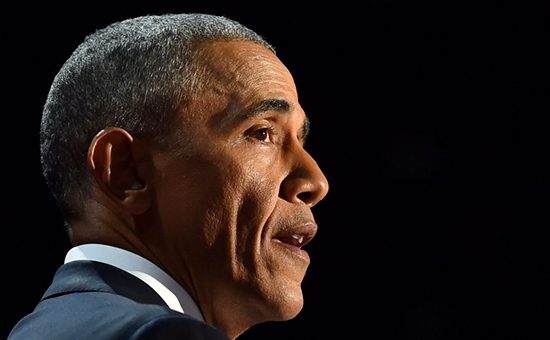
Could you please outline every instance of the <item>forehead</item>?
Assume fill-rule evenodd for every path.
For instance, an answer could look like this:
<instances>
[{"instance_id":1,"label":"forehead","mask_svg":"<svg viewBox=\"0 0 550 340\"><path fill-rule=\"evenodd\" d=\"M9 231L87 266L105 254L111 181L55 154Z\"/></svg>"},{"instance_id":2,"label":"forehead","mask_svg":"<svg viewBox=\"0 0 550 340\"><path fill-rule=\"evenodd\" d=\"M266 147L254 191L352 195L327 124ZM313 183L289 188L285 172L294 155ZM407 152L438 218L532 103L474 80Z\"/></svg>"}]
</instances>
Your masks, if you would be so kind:
<instances>
[{"instance_id":1,"label":"forehead","mask_svg":"<svg viewBox=\"0 0 550 340\"><path fill-rule=\"evenodd\" d=\"M297 92L293 79L289 71L276 56L273 52L261 45L252 42L233 41L229 42L215 42L204 47L204 53L206 57L203 61L210 77L210 84L215 92L219 94L231 95L234 100L236 96L245 107L249 102L264 99L261 97L278 98L297 103L298 99Z\"/></svg>"}]
</instances>

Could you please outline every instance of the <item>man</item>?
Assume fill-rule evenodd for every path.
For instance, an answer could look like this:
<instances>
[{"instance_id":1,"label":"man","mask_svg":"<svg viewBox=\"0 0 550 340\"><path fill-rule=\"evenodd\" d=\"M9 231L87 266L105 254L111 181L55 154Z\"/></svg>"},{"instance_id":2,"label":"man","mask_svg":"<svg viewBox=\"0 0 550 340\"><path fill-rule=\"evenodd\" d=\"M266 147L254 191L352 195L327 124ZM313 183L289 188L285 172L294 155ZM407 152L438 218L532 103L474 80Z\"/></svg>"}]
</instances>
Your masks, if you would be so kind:
<instances>
[{"instance_id":1,"label":"man","mask_svg":"<svg viewBox=\"0 0 550 340\"><path fill-rule=\"evenodd\" d=\"M89 36L67 61L53 82L44 110L41 131L41 149L45 178L65 217L73 247L35 311L19 322L8 339L233 339L254 324L270 320L285 320L295 317L303 305L301 282L310 261L307 253L301 249L318 231L310 209L326 195L329 184L320 169L303 147L310 126L300 105L292 76L276 56L272 47L256 34L232 20L206 15L170 15L143 17L116 23Z\"/></svg>"}]
</instances>

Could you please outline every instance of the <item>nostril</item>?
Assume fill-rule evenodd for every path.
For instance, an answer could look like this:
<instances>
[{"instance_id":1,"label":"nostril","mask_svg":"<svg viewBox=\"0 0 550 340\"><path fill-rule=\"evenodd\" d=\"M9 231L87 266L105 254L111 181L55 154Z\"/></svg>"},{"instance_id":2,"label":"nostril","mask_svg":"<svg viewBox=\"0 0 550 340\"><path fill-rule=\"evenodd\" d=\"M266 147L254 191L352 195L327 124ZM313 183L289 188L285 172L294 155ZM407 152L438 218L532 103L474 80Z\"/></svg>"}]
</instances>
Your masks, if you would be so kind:
<instances>
[{"instance_id":1,"label":"nostril","mask_svg":"<svg viewBox=\"0 0 550 340\"><path fill-rule=\"evenodd\" d=\"M302 192L297 195L297 198L303 202L310 204L313 196L311 192Z\"/></svg>"}]
</instances>

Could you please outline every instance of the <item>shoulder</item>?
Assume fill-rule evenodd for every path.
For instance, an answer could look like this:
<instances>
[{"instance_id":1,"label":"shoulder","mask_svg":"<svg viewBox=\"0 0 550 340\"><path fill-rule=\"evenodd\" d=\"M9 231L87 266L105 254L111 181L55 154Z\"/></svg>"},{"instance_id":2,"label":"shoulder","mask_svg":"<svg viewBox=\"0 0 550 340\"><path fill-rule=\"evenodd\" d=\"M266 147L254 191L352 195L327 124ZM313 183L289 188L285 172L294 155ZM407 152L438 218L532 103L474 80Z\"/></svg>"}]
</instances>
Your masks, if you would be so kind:
<instances>
[{"instance_id":1,"label":"shoulder","mask_svg":"<svg viewBox=\"0 0 550 340\"><path fill-rule=\"evenodd\" d=\"M228 340L226 336L211 326L190 316L173 311L164 306L140 304L112 294L82 293L47 300L40 304L35 311L22 320L13 330L9 338L10 340L29 339L40 337L40 339L94 339L169 340ZM80 299L74 299L78 295Z\"/></svg>"},{"instance_id":2,"label":"shoulder","mask_svg":"<svg viewBox=\"0 0 550 340\"><path fill-rule=\"evenodd\" d=\"M66 298L74 297L73 301L62 302L63 297L57 298L58 302L63 304L66 309L82 315L82 308L85 309L85 317L74 318L70 315L66 315L57 321L70 319L75 330L93 330L101 339L126 339L139 340L160 339L167 340L176 339L180 340L187 339L191 340L214 339L227 339L224 335L211 326L202 321L185 314L174 311L165 306L153 304L141 304L120 295L105 293L85 293L83 294L69 294ZM71 308L70 305L79 305L81 308ZM60 308L54 308L59 313Z\"/></svg>"},{"instance_id":3,"label":"shoulder","mask_svg":"<svg viewBox=\"0 0 550 340\"><path fill-rule=\"evenodd\" d=\"M12 331L9 340L30 339L56 340L73 339L89 340L102 339L132 339L137 340L160 339L187 339L191 340L214 339L227 340L227 337L206 323L170 309L153 289L140 280L129 274L111 266L85 261L78 261L62 266L55 275L54 281L33 312L21 320Z\"/></svg>"},{"instance_id":4,"label":"shoulder","mask_svg":"<svg viewBox=\"0 0 550 340\"><path fill-rule=\"evenodd\" d=\"M159 315L149 319L138 327L129 338L131 340L151 340L155 339L170 340L229 340L224 334L206 323L180 313L175 312L170 314Z\"/></svg>"},{"instance_id":5,"label":"shoulder","mask_svg":"<svg viewBox=\"0 0 550 340\"><path fill-rule=\"evenodd\" d=\"M124 339L137 340L196 340L229 340L226 336L218 330L206 323L185 314L180 313L163 306L138 304L131 308L123 308L117 309L121 312L118 316L116 311L111 311L111 317L124 322L118 323L121 328L119 334L124 333Z\"/></svg>"}]
</instances>

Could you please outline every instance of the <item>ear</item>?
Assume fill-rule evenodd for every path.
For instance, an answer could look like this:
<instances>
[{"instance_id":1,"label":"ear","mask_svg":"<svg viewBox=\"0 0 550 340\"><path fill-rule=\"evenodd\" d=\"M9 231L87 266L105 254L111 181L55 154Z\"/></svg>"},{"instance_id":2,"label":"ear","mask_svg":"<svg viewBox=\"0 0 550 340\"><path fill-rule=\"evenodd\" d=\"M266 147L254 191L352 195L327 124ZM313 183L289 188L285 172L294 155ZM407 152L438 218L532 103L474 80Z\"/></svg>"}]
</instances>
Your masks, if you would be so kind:
<instances>
[{"instance_id":1,"label":"ear","mask_svg":"<svg viewBox=\"0 0 550 340\"><path fill-rule=\"evenodd\" d=\"M110 127L98 133L90 144L87 157L88 165L93 177L101 190L105 194L113 201L127 211L133 214L140 214L146 211L150 207L151 199L146 183L143 178L140 178L139 166L140 162L133 138L128 132L120 128Z\"/></svg>"}]
</instances>

